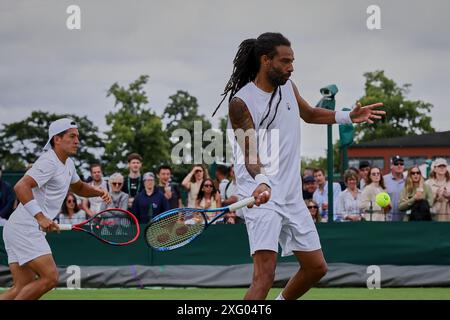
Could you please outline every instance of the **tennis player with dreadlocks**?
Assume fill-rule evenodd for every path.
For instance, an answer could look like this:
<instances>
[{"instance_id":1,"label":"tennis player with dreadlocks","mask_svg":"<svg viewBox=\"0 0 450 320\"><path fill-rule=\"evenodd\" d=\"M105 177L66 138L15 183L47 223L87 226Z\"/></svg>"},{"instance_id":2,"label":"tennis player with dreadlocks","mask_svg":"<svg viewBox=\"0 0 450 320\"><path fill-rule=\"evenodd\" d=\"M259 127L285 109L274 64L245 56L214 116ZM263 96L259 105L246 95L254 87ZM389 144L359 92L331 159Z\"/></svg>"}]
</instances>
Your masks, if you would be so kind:
<instances>
[{"instance_id":1,"label":"tennis player with dreadlocks","mask_svg":"<svg viewBox=\"0 0 450 320\"><path fill-rule=\"evenodd\" d=\"M253 264L253 281L244 299L265 299L274 281L278 248L279 243L282 249L282 256L295 255L301 267L289 281L277 299L297 299L305 293L327 273L327 266L322 251L316 227L302 198L300 170L300 116L305 122L320 124L373 122L374 119L380 119L386 112L374 109L384 104L378 103L362 107L359 102L351 112L335 111L312 107L301 97L297 88L289 79L293 71L294 54L289 40L279 33L264 33L256 39L247 39L241 43L234 61L233 73L224 90L224 96L216 111L229 93L229 125L234 133L231 139L237 142L233 148L239 197L256 196L256 207L243 209L243 214L245 218ZM266 155L277 151L276 168L266 159ZM261 143L276 131L278 135L278 143Z\"/></svg>"}]
</instances>

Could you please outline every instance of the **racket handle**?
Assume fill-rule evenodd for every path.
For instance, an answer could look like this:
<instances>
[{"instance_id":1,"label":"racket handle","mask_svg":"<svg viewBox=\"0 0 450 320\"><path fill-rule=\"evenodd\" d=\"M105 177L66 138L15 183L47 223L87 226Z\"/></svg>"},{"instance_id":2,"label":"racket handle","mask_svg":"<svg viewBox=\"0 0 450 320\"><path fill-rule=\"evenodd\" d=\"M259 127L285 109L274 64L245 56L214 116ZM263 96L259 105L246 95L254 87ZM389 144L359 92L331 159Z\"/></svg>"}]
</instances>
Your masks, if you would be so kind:
<instances>
[{"instance_id":1,"label":"racket handle","mask_svg":"<svg viewBox=\"0 0 450 320\"><path fill-rule=\"evenodd\" d=\"M229 211L235 211L239 209L254 203L257 200L253 197L249 197L230 205L229 207ZM269 194L267 193L269 192L265 191L259 195L263 195L265 193Z\"/></svg>"},{"instance_id":2,"label":"racket handle","mask_svg":"<svg viewBox=\"0 0 450 320\"><path fill-rule=\"evenodd\" d=\"M229 207L229 211L235 211L239 209L254 203L255 202L255 198L253 197L249 197L232 204Z\"/></svg>"},{"instance_id":3,"label":"racket handle","mask_svg":"<svg viewBox=\"0 0 450 320\"><path fill-rule=\"evenodd\" d=\"M72 229L72 225L70 224L59 224L59 227L61 231L73 230Z\"/></svg>"}]
</instances>

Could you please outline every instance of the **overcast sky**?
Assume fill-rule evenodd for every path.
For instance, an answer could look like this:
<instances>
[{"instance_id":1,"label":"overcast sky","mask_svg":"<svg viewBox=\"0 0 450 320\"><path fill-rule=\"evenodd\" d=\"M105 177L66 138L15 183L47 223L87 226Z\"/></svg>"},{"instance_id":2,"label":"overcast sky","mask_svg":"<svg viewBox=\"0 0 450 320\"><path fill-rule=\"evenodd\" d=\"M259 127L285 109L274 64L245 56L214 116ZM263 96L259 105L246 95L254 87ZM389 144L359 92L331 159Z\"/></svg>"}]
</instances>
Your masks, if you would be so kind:
<instances>
[{"instance_id":1,"label":"overcast sky","mask_svg":"<svg viewBox=\"0 0 450 320\"><path fill-rule=\"evenodd\" d=\"M266 31L281 32L291 40L296 59L293 79L305 99L314 106L320 98L319 88L334 82L340 90L336 98L338 108L352 106L364 93L364 73L381 69L399 84L412 83L409 99L421 99L434 105L432 125L439 131L450 130L449 86L450 82L450 1L376 1L354 0L345 1L253 0L127 1L112 1L50 0L40 1L0 0L0 125L22 120L34 110L87 115L102 131L106 130L105 115L114 108L112 98L106 98L106 91L115 82L125 86L142 74L151 76L146 88L149 98L149 107L160 115L168 102L168 97L178 90L185 90L198 99L201 113L210 117L230 76L233 60L239 43L246 38L254 38ZM324 156L326 147L326 126L303 124L302 139L302 155L309 157ZM67 6L77 4L81 9L81 30L70 30L66 28ZM366 27L367 7L376 3L381 9L381 30L370 30ZM224 105L216 118L225 115L228 108ZM338 136L336 125L334 137Z\"/></svg>"}]
</instances>

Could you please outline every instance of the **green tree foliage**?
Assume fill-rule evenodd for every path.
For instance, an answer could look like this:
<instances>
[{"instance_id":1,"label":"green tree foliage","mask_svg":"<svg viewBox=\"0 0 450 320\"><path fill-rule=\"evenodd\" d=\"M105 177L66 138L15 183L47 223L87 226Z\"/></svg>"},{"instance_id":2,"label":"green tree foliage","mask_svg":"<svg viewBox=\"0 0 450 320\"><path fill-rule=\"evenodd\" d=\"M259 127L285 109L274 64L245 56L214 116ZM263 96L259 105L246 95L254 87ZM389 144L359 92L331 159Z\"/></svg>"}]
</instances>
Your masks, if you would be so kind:
<instances>
[{"instance_id":1,"label":"green tree foliage","mask_svg":"<svg viewBox=\"0 0 450 320\"><path fill-rule=\"evenodd\" d=\"M326 172L327 168L327 158L325 157L311 158L306 157L302 157L301 162L301 168L302 172L301 173L303 177L303 170L306 168L312 168L316 169L321 168Z\"/></svg>"},{"instance_id":2,"label":"green tree foliage","mask_svg":"<svg viewBox=\"0 0 450 320\"><path fill-rule=\"evenodd\" d=\"M173 166L173 174L177 180L181 182L185 175L191 171L194 154L193 145L194 147L194 139L198 141L202 139L202 147L206 147L210 142L203 140L203 133L207 130L212 128L211 123L207 120L205 116L198 113L199 106L196 98L185 91L179 90L174 94L169 97L170 102L169 102L164 111L164 118L167 122L166 130L170 139L170 143L172 148L176 145L182 142L182 137L176 138L173 135L174 131L178 129L184 129L189 132L190 140L190 153L186 155L183 155L186 163L182 164L177 164ZM198 132L194 132L194 123L196 123L196 127L202 130Z\"/></svg>"},{"instance_id":3,"label":"green tree foliage","mask_svg":"<svg viewBox=\"0 0 450 320\"><path fill-rule=\"evenodd\" d=\"M107 137L104 158L107 162L104 170L110 174L126 167L128 154L135 152L139 153L143 158L143 171L155 171L159 165L168 161L169 157L169 143L168 138L162 128L162 123L161 118L152 111L144 106L148 103L148 99L143 87L147 82L149 77L144 74L125 88L115 83L109 88L107 95L115 98L115 107L119 107L116 112L111 112L106 115L106 123L111 126L111 129L105 133Z\"/></svg>"},{"instance_id":4,"label":"green tree foliage","mask_svg":"<svg viewBox=\"0 0 450 320\"><path fill-rule=\"evenodd\" d=\"M94 154L100 154L104 145L102 140L99 136L97 127L85 116L81 117L73 114L55 114L42 111L33 111L30 116L21 121L8 124L5 124L0 133L0 157L6 170L24 170L26 165L31 164L43 153L43 148L48 139L48 130L50 123L60 118L66 117L72 119L77 123L80 136L80 147L77 156L73 157L74 162L78 168L89 169L89 163L98 162Z\"/></svg>"},{"instance_id":5,"label":"green tree foliage","mask_svg":"<svg viewBox=\"0 0 450 320\"><path fill-rule=\"evenodd\" d=\"M386 118L382 121L376 121L372 124L360 124L355 127L355 142L370 141L377 139L404 136L414 134L418 134L431 133L435 131L431 124L431 117L428 116L433 106L432 104L419 100L415 101L407 100L406 96L409 92L411 84L405 84L400 87L391 79L385 76L384 71L367 72L364 75L366 79L365 88L365 95L359 100L362 105L372 104L378 102L383 102L385 107L381 108L387 112Z\"/></svg>"}]
</instances>

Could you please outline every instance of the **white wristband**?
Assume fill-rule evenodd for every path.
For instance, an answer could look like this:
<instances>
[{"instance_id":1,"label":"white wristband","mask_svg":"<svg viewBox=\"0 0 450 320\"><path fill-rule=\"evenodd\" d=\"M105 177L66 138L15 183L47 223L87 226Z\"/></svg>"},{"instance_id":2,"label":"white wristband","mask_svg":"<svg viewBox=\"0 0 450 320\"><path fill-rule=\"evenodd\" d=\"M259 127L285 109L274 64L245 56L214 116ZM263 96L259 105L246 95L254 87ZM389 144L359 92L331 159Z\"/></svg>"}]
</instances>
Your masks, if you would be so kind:
<instances>
[{"instance_id":1,"label":"white wristband","mask_svg":"<svg viewBox=\"0 0 450 320\"><path fill-rule=\"evenodd\" d=\"M33 199L24 205L24 207L27 211L32 217L35 217L35 215L41 212L42 212L42 210L39 205L35 199Z\"/></svg>"},{"instance_id":2,"label":"white wristband","mask_svg":"<svg viewBox=\"0 0 450 320\"><path fill-rule=\"evenodd\" d=\"M350 112L348 111L336 111L335 115L335 119L337 124L352 124L352 120L350 116Z\"/></svg>"},{"instance_id":3,"label":"white wristband","mask_svg":"<svg viewBox=\"0 0 450 320\"><path fill-rule=\"evenodd\" d=\"M271 188L271 185L269 180L268 177L263 174L257 174L255 177L255 182L256 180L257 185L264 184L265 184Z\"/></svg>"}]
</instances>

